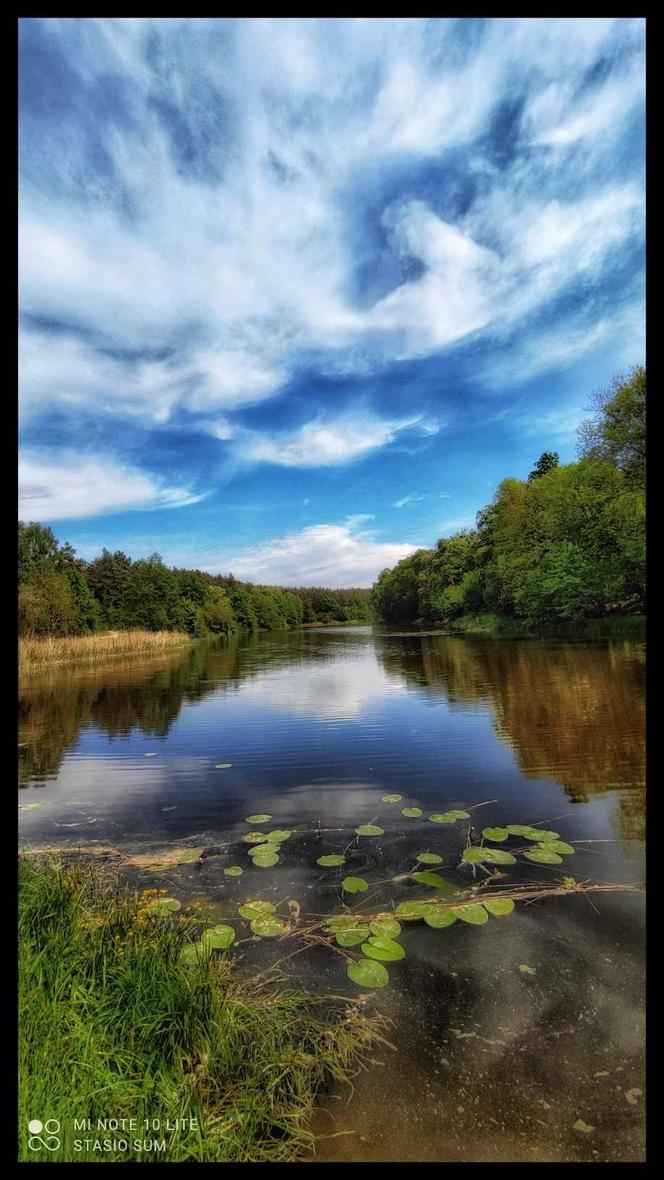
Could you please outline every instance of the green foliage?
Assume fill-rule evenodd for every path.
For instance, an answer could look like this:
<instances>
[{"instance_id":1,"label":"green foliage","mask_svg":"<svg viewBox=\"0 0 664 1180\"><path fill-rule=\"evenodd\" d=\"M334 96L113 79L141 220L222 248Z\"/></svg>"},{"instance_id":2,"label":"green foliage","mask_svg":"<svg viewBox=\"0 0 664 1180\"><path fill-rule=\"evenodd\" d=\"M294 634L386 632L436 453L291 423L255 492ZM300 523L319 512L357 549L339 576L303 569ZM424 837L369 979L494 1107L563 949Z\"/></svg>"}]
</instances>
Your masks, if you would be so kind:
<instances>
[{"instance_id":1,"label":"green foliage","mask_svg":"<svg viewBox=\"0 0 664 1180\"><path fill-rule=\"evenodd\" d=\"M543 452L526 481L507 477L501 482L491 504L478 514L477 527L440 540L433 550L421 550L381 574L370 595L376 614L387 623L408 620L447 623L459 617L490 613L531 624L578 621L615 613L623 615L642 612L645 598L645 369L636 368L627 380L616 379L608 392L596 396L597 417L581 427L581 460L561 467L556 452Z\"/></svg>"}]
</instances>

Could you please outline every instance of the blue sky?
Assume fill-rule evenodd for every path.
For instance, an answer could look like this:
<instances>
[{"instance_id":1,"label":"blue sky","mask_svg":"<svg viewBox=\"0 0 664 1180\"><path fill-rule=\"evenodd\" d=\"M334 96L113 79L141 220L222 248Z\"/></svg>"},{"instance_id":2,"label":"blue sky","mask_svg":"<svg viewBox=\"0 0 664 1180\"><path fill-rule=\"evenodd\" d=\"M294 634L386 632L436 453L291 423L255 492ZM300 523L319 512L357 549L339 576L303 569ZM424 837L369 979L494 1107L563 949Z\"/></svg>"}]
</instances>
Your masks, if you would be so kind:
<instances>
[{"instance_id":1,"label":"blue sky","mask_svg":"<svg viewBox=\"0 0 664 1180\"><path fill-rule=\"evenodd\" d=\"M506 474L524 478L544 448L574 459L576 428L591 392L644 357L644 22L640 19L84 19L20 20L20 333L21 517L45 522L89 559L105 546L245 578L287 584L369 585L381 569L435 538L469 525Z\"/></svg>"}]
</instances>

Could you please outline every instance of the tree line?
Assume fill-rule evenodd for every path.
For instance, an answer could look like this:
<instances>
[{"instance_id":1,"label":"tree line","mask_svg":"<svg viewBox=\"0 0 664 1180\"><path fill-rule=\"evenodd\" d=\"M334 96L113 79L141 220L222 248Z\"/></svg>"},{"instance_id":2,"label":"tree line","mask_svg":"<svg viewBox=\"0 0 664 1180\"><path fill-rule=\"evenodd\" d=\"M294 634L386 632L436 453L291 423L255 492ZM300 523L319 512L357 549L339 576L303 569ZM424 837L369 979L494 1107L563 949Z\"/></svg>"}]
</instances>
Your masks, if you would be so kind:
<instances>
[{"instance_id":1,"label":"tree line","mask_svg":"<svg viewBox=\"0 0 664 1180\"><path fill-rule=\"evenodd\" d=\"M50 528L36 522L19 522L18 545L19 587L19 634L24 637L83 635L111 629L178 630L196 637L230 634L242 630L277 630L306 624L358 621L370 618L369 590L360 588L334 589L311 587L284 588L244 583L229 575L212 575L200 570L168 567L157 553L145 559L133 560L121 550L112 552L104 548L100 556L89 563L79 557L69 543L60 544Z\"/></svg>"},{"instance_id":2,"label":"tree line","mask_svg":"<svg viewBox=\"0 0 664 1180\"><path fill-rule=\"evenodd\" d=\"M488 612L534 624L595 618L614 613L631 614L643 611L645 598L645 449L646 369L637 365L626 377L615 377L608 389L592 396L591 413L578 430L578 461L561 466L556 452L544 452L526 480L507 478L500 483L491 503L477 514L476 527L439 540L433 549L421 549L381 574L371 591L371 603L378 617L386 622L416 621L443 622Z\"/></svg>"}]
</instances>

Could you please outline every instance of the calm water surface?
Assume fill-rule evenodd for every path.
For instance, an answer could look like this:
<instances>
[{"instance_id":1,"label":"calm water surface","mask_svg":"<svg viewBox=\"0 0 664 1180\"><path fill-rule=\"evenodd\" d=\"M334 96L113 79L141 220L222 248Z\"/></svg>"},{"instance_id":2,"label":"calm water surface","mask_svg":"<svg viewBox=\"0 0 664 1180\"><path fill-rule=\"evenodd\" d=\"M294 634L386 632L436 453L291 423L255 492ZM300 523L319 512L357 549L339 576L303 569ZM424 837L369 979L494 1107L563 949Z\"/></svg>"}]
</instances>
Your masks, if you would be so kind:
<instances>
[{"instance_id":1,"label":"calm water surface","mask_svg":"<svg viewBox=\"0 0 664 1180\"><path fill-rule=\"evenodd\" d=\"M467 826L429 824L428 813L487 804L472 815L474 826L544 822L577 848L559 867L520 863L506 870L508 882L560 881L564 873L609 883L639 882L643 875L643 647L630 641L507 640L353 627L272 634L89 671L56 670L23 683L21 706L19 806L39 802L40 808L19 811L21 844L158 853L174 843L220 849L221 854L161 875L134 870L132 880L142 887L163 887L184 902L200 899L218 921L246 898L297 899L305 913L338 912L340 871L316 866L317 855L346 848L358 823L377 822L386 835L352 844L345 868L370 880L369 912L414 895L413 882L381 886L387 877L410 870L423 848L442 854L446 877L467 887L473 870L458 865ZM368 996L367 1007L389 1016L395 1052L380 1050L376 1064L357 1078L353 1098L333 1092L322 1101L316 1122L321 1160L526 1161L643 1159L643 895L618 892L587 897L574 895L519 906L511 916L476 928L460 922L440 932L413 922L403 927L404 961L389 965L390 985ZM286 974L311 989L354 995L341 959L322 947L283 963ZM252 812L268 812L271 826L295 829L276 868L253 868L241 837ZM284 945L245 943L234 952L251 969L284 956ZM421 806L422 819L405 819L400 807ZM242 864L241 878L224 877L223 867ZM397 806L380 802L389 791L404 796Z\"/></svg>"}]
</instances>

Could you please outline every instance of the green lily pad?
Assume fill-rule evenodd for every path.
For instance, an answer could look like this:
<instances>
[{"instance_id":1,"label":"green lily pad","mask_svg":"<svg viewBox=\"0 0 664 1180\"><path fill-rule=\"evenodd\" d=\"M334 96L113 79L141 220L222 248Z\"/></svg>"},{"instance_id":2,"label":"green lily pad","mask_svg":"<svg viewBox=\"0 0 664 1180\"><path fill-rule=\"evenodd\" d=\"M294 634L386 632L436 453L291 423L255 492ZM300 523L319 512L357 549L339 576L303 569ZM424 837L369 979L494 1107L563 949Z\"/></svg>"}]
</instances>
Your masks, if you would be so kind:
<instances>
[{"instance_id":1,"label":"green lily pad","mask_svg":"<svg viewBox=\"0 0 664 1180\"><path fill-rule=\"evenodd\" d=\"M437 873L429 871L419 871L411 874L412 878L422 884L435 888L445 888L449 883L441 876Z\"/></svg>"},{"instance_id":2,"label":"green lily pad","mask_svg":"<svg viewBox=\"0 0 664 1180\"><path fill-rule=\"evenodd\" d=\"M224 868L224 874L231 877L237 877L243 874L243 870L240 866L232 865Z\"/></svg>"},{"instance_id":3,"label":"green lily pad","mask_svg":"<svg viewBox=\"0 0 664 1180\"><path fill-rule=\"evenodd\" d=\"M369 923L369 928L372 934L379 937L385 937L395 939L399 937L402 928L399 922L395 919L389 916L383 917L377 916L374 920Z\"/></svg>"},{"instance_id":4,"label":"green lily pad","mask_svg":"<svg viewBox=\"0 0 664 1180\"><path fill-rule=\"evenodd\" d=\"M416 860L419 862L429 864L440 864L443 860L442 856L429 852L424 852L416 855Z\"/></svg>"},{"instance_id":5,"label":"green lily pad","mask_svg":"<svg viewBox=\"0 0 664 1180\"><path fill-rule=\"evenodd\" d=\"M352 894L366 891L368 887L367 881L363 878L351 875L344 878L342 884L343 891Z\"/></svg>"},{"instance_id":6,"label":"green lily pad","mask_svg":"<svg viewBox=\"0 0 664 1180\"><path fill-rule=\"evenodd\" d=\"M508 838L509 834L508 830L503 827L487 827L482 830L483 837L494 842L503 842Z\"/></svg>"},{"instance_id":7,"label":"green lily pad","mask_svg":"<svg viewBox=\"0 0 664 1180\"><path fill-rule=\"evenodd\" d=\"M469 818L469 812L458 810L452 810L442 813L433 813L428 817L430 822L449 824L453 823L460 819Z\"/></svg>"},{"instance_id":8,"label":"green lily pad","mask_svg":"<svg viewBox=\"0 0 664 1180\"><path fill-rule=\"evenodd\" d=\"M257 844L267 842L267 835L260 832L248 832L241 837L243 841L250 844Z\"/></svg>"},{"instance_id":9,"label":"green lily pad","mask_svg":"<svg viewBox=\"0 0 664 1180\"><path fill-rule=\"evenodd\" d=\"M155 900L149 907L149 912L160 915L172 912L178 912L181 908L181 903L178 899L165 897Z\"/></svg>"},{"instance_id":10,"label":"green lily pad","mask_svg":"<svg viewBox=\"0 0 664 1180\"><path fill-rule=\"evenodd\" d=\"M351 981L362 987L377 988L385 986L389 981L389 976L385 967L380 962L365 958L356 963L352 962L347 969L347 974Z\"/></svg>"},{"instance_id":11,"label":"green lily pad","mask_svg":"<svg viewBox=\"0 0 664 1180\"><path fill-rule=\"evenodd\" d=\"M401 810L401 814L408 818L416 818L420 817L423 813L421 808L416 807L409 807Z\"/></svg>"},{"instance_id":12,"label":"green lily pad","mask_svg":"<svg viewBox=\"0 0 664 1180\"><path fill-rule=\"evenodd\" d=\"M267 823L272 819L271 815L262 813L258 813L245 817L245 822L250 824L261 823Z\"/></svg>"},{"instance_id":13,"label":"green lily pad","mask_svg":"<svg viewBox=\"0 0 664 1180\"><path fill-rule=\"evenodd\" d=\"M537 833L536 838L539 842L547 842L560 840L559 833L549 830L535 828L533 830Z\"/></svg>"},{"instance_id":14,"label":"green lily pad","mask_svg":"<svg viewBox=\"0 0 664 1180\"><path fill-rule=\"evenodd\" d=\"M324 867L332 867L342 865L345 861L346 858L340 854L328 854L322 856L317 859L316 863Z\"/></svg>"},{"instance_id":15,"label":"green lily pad","mask_svg":"<svg viewBox=\"0 0 664 1180\"><path fill-rule=\"evenodd\" d=\"M485 924L488 920L488 914L482 905L472 904L454 909L456 917L470 924Z\"/></svg>"},{"instance_id":16,"label":"green lily pad","mask_svg":"<svg viewBox=\"0 0 664 1180\"><path fill-rule=\"evenodd\" d=\"M384 829L378 826L371 824L365 824L356 827L355 831L358 835L365 836L379 836L384 834Z\"/></svg>"},{"instance_id":17,"label":"green lily pad","mask_svg":"<svg viewBox=\"0 0 664 1180\"><path fill-rule=\"evenodd\" d=\"M251 921L250 926L253 933L263 938L269 938L276 937L283 933L286 927L283 920L272 915L268 915L264 914Z\"/></svg>"},{"instance_id":18,"label":"green lily pad","mask_svg":"<svg viewBox=\"0 0 664 1180\"><path fill-rule=\"evenodd\" d=\"M184 850L178 860L178 864L192 863L200 859L201 854L204 850L204 847Z\"/></svg>"},{"instance_id":19,"label":"green lily pad","mask_svg":"<svg viewBox=\"0 0 664 1180\"><path fill-rule=\"evenodd\" d=\"M524 825L514 824L512 825L505 825L507 831L511 834L535 841L544 841L559 839L559 834L548 830L536 828L531 825Z\"/></svg>"},{"instance_id":20,"label":"green lily pad","mask_svg":"<svg viewBox=\"0 0 664 1180\"><path fill-rule=\"evenodd\" d=\"M544 864L557 864L562 863L563 858L558 853L550 851L543 847L536 847L523 852L524 857L533 862Z\"/></svg>"},{"instance_id":21,"label":"green lily pad","mask_svg":"<svg viewBox=\"0 0 664 1180\"><path fill-rule=\"evenodd\" d=\"M427 913L424 916L425 923L432 928L437 929L441 929L451 925L456 921L456 914L453 910L430 906Z\"/></svg>"},{"instance_id":22,"label":"green lily pad","mask_svg":"<svg viewBox=\"0 0 664 1180\"><path fill-rule=\"evenodd\" d=\"M404 901L397 906L395 912L395 917L401 921L416 921L424 918L431 908L427 903L414 901Z\"/></svg>"},{"instance_id":23,"label":"green lily pad","mask_svg":"<svg viewBox=\"0 0 664 1180\"><path fill-rule=\"evenodd\" d=\"M498 864L512 864L516 863L516 859L514 855L504 850L475 846L464 849L462 856L462 862L473 864L489 863Z\"/></svg>"},{"instance_id":24,"label":"green lily pad","mask_svg":"<svg viewBox=\"0 0 664 1180\"><path fill-rule=\"evenodd\" d=\"M507 898L486 898L482 903L486 910L491 914L497 917L506 915L512 912L515 907L514 900Z\"/></svg>"},{"instance_id":25,"label":"green lily pad","mask_svg":"<svg viewBox=\"0 0 664 1180\"><path fill-rule=\"evenodd\" d=\"M384 936L371 936L368 941L362 944L361 949L366 956L371 959L383 961L396 961L405 957L405 952L403 947L399 943L388 937Z\"/></svg>"},{"instance_id":26,"label":"green lily pad","mask_svg":"<svg viewBox=\"0 0 664 1180\"><path fill-rule=\"evenodd\" d=\"M235 930L230 926L225 924L221 924L204 931L201 940L203 945L212 949L227 949L235 940Z\"/></svg>"},{"instance_id":27,"label":"green lily pad","mask_svg":"<svg viewBox=\"0 0 664 1180\"><path fill-rule=\"evenodd\" d=\"M243 902L238 908L239 915L248 920L252 920L260 916L274 913L276 907L270 902L259 900Z\"/></svg>"},{"instance_id":28,"label":"green lily pad","mask_svg":"<svg viewBox=\"0 0 664 1180\"><path fill-rule=\"evenodd\" d=\"M289 838L292 834L291 830L276 829L267 834L267 842L274 844L280 844Z\"/></svg>"},{"instance_id":29,"label":"green lily pad","mask_svg":"<svg viewBox=\"0 0 664 1180\"><path fill-rule=\"evenodd\" d=\"M336 915L326 920L322 928L330 932L335 932L353 928L357 926L357 920L353 915L346 914Z\"/></svg>"},{"instance_id":30,"label":"green lily pad","mask_svg":"<svg viewBox=\"0 0 664 1180\"><path fill-rule=\"evenodd\" d=\"M339 946L346 947L357 945L365 940L367 932L365 926L354 926L347 929L337 931L335 935L335 940Z\"/></svg>"},{"instance_id":31,"label":"green lily pad","mask_svg":"<svg viewBox=\"0 0 664 1180\"><path fill-rule=\"evenodd\" d=\"M274 852L257 853L252 859L254 866L261 868L269 868L279 863L280 858L277 852L273 851Z\"/></svg>"},{"instance_id":32,"label":"green lily pad","mask_svg":"<svg viewBox=\"0 0 664 1180\"><path fill-rule=\"evenodd\" d=\"M563 841L554 841L553 840L544 842L539 846L545 849L559 854L566 855L574 854L575 848L571 845Z\"/></svg>"},{"instance_id":33,"label":"green lily pad","mask_svg":"<svg viewBox=\"0 0 664 1180\"><path fill-rule=\"evenodd\" d=\"M382 797L382 801L386 803L395 803L401 801L403 795L397 794L389 794Z\"/></svg>"}]
</instances>

